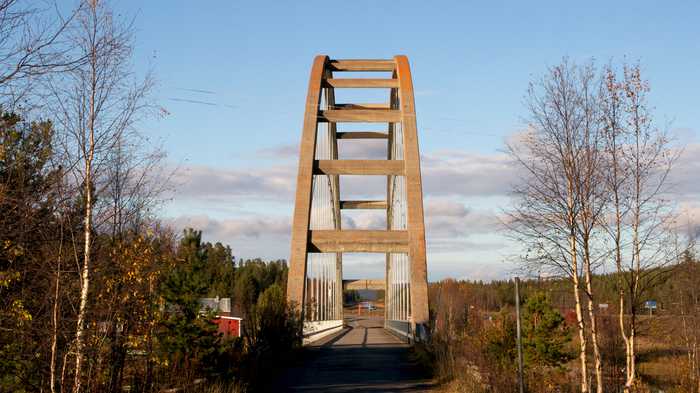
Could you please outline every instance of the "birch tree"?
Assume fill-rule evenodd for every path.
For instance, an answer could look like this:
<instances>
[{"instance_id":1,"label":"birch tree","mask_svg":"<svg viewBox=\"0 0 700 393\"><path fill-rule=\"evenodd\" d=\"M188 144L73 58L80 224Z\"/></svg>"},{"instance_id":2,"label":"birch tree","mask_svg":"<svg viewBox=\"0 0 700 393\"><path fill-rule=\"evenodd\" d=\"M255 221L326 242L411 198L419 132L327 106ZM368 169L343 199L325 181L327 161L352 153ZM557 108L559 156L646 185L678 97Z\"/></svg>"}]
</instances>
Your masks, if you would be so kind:
<instances>
[{"instance_id":1,"label":"birch tree","mask_svg":"<svg viewBox=\"0 0 700 393\"><path fill-rule=\"evenodd\" d=\"M579 342L580 384L581 392L590 392L587 352L588 344L586 322L584 318L582 293L588 297L589 322L592 328L597 391L602 392L602 374L595 327L595 311L592 305L593 297L591 284L592 262L590 238L600 208L594 179L589 176L595 171L596 159L596 92L595 73L592 65L577 67L566 60L561 64L551 68L546 76L536 83L531 84L526 97L526 104L530 114L528 131L519 141L508 146L508 151L525 175L521 184L514 186L515 207L510 213L509 225L515 238L529 246L523 260L527 267L537 271L547 270L551 273L568 277L574 297Z\"/></svg>"},{"instance_id":2,"label":"birch tree","mask_svg":"<svg viewBox=\"0 0 700 393\"><path fill-rule=\"evenodd\" d=\"M596 247L596 241L600 231L599 219L605 213L606 203L606 191L602 184L601 176L606 170L601 159L601 133L599 100L600 84L592 65L581 69L579 74L580 82L578 87L581 111L581 125L576 144L578 152L573 173L574 183L574 191L577 195L577 200L579 204L579 214L576 220L577 231L584 278L586 299L594 361L594 369L596 380L596 392L602 393L604 384L602 376L602 359L599 345L595 301L592 283L594 270L601 264L600 247Z\"/></svg>"},{"instance_id":3,"label":"birch tree","mask_svg":"<svg viewBox=\"0 0 700 393\"><path fill-rule=\"evenodd\" d=\"M153 80L148 76L142 80L137 80L131 68L132 50L132 26L114 19L114 15L103 1L91 0L82 5L76 19L76 26L70 32L71 42L77 52L74 56L87 59L83 64L57 76L50 82L50 90L53 97L53 110L64 136L63 142L65 158L74 178L73 183L80 187L80 196L84 205L83 247L80 262L80 298L73 350L75 359L73 392L81 392L86 334L85 326L89 309L91 271L93 267L93 234L95 230L95 219L102 207L100 198L106 186L104 171L111 154L123 136L133 130L136 123L150 108L147 98Z\"/></svg>"},{"instance_id":4,"label":"birch tree","mask_svg":"<svg viewBox=\"0 0 700 393\"><path fill-rule=\"evenodd\" d=\"M670 147L670 139L656 124L646 102L649 85L642 79L640 67L624 65L621 79L610 66L605 71L605 85L601 100L602 118L604 122L606 167L605 182L610 198L610 209L604 224L611 239L613 260L617 274L618 298L618 321L626 355L626 372L625 391L630 391L637 381L636 352L638 329L638 313L646 293L657 284L666 271L661 268L675 259L673 255L669 255L670 226L674 218L672 206L666 197L669 191L668 176L677 155Z\"/></svg>"}]
</instances>

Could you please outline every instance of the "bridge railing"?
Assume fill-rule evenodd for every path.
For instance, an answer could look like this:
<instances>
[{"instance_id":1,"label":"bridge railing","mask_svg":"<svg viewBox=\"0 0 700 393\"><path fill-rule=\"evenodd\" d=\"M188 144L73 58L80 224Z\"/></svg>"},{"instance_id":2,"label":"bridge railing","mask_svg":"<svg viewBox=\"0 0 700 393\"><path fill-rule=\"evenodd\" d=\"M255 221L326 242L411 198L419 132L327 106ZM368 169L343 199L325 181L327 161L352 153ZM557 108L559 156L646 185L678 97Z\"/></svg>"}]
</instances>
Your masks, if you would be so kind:
<instances>
[{"instance_id":1,"label":"bridge railing","mask_svg":"<svg viewBox=\"0 0 700 393\"><path fill-rule=\"evenodd\" d=\"M308 253L307 260L304 305L304 332L305 341L312 341L333 333L342 328L343 320L342 297L342 272L341 253ZM337 177L330 175L313 175L312 184L311 212L309 226L311 230L319 230L338 229L340 217L337 202ZM315 154L315 160L329 160L337 157L335 134L333 127L330 123L320 123L317 127ZM320 109L327 109L333 98L328 89L323 89L319 105Z\"/></svg>"}]
</instances>

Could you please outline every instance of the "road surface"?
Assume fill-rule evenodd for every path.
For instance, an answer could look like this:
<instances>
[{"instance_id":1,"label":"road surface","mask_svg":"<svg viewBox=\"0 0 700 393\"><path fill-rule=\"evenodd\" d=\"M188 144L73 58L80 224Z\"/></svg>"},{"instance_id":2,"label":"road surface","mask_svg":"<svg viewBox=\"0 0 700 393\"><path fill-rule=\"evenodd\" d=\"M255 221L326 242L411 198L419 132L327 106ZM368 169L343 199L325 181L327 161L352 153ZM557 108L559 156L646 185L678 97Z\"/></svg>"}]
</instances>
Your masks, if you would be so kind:
<instances>
[{"instance_id":1,"label":"road surface","mask_svg":"<svg viewBox=\"0 0 700 393\"><path fill-rule=\"evenodd\" d=\"M298 362L290 366L270 391L281 392L329 392L333 393L350 392L425 392L433 386L410 356L409 346L383 329L383 319L375 317L346 317L346 328L338 333L322 339L306 348Z\"/></svg>"}]
</instances>

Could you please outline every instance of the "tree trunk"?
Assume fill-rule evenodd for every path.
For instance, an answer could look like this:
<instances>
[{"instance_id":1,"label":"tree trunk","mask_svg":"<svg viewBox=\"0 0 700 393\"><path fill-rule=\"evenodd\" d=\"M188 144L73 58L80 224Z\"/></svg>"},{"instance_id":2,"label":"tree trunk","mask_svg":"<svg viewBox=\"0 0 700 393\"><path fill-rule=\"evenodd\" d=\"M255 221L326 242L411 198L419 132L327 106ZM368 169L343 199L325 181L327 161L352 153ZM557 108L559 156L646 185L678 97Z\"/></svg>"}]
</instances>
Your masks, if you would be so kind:
<instances>
[{"instance_id":1,"label":"tree trunk","mask_svg":"<svg viewBox=\"0 0 700 393\"><path fill-rule=\"evenodd\" d=\"M588 378L587 359L586 355L587 349L587 341L585 333L585 326L584 322L580 296L580 286L577 265L577 261L576 240L574 235L571 235L572 260L573 272L572 278L575 303L575 307L580 344L579 355L581 366L580 375L581 373L581 393L589 393Z\"/></svg>"},{"instance_id":2,"label":"tree trunk","mask_svg":"<svg viewBox=\"0 0 700 393\"><path fill-rule=\"evenodd\" d=\"M51 348L50 371L50 380L49 380L51 392L56 393L55 385L56 379L56 364L57 348L58 326L58 317L60 306L60 289L62 253L63 235L62 227L61 225L59 249L56 274L56 284L52 318L53 326Z\"/></svg>"},{"instance_id":3,"label":"tree trunk","mask_svg":"<svg viewBox=\"0 0 700 393\"><path fill-rule=\"evenodd\" d=\"M585 327L580 296L580 280L578 270L578 255L576 234L575 225L573 194L573 186L571 180L567 178L567 189L568 193L567 202L569 214L568 221L570 230L569 239L569 247L571 256L572 278L576 313L580 344L579 355L581 366L581 380L580 384L581 388L581 393L589 393L587 361L586 353L587 351L587 342L585 332Z\"/></svg>"},{"instance_id":4,"label":"tree trunk","mask_svg":"<svg viewBox=\"0 0 700 393\"><path fill-rule=\"evenodd\" d=\"M584 249L585 278L588 306L588 311L590 323L591 339L594 355L594 363L596 379L596 393L603 393L603 382L602 363L597 336L598 336L594 300L592 294L590 256L587 242L584 243L585 251Z\"/></svg>"},{"instance_id":5,"label":"tree trunk","mask_svg":"<svg viewBox=\"0 0 700 393\"><path fill-rule=\"evenodd\" d=\"M82 270L81 283L80 305L79 309L76 333L76 357L75 372L74 393L79 393L81 388L82 363L84 348L84 335L88 296L89 292L89 277L91 261L92 237L93 202L92 171L93 171L92 164L95 152L95 117L96 73L95 69L97 60L96 55L96 50L93 46L91 56L92 73L91 77L88 126L89 140L88 148L85 152L85 177L84 181L85 193L84 247L84 258Z\"/></svg>"},{"instance_id":6,"label":"tree trunk","mask_svg":"<svg viewBox=\"0 0 700 393\"><path fill-rule=\"evenodd\" d=\"M636 376L636 358L635 353L636 345L635 341L636 337L636 312L633 305L630 307L632 308L630 324L629 339L628 349L629 351L629 370L627 376L627 380L625 386L625 390L631 390L635 382Z\"/></svg>"},{"instance_id":7,"label":"tree trunk","mask_svg":"<svg viewBox=\"0 0 700 393\"><path fill-rule=\"evenodd\" d=\"M92 189L90 185L90 178L89 174L86 178L86 198L86 205L84 231L84 258L81 279L81 285L80 302L76 332L76 344L75 349L76 355L74 389L74 393L79 393L81 388L82 363L84 348L84 336L86 313L89 289L89 276L91 249L92 205ZM91 171L90 164L86 164L86 171Z\"/></svg>"},{"instance_id":8,"label":"tree trunk","mask_svg":"<svg viewBox=\"0 0 700 393\"><path fill-rule=\"evenodd\" d=\"M580 375L581 373L581 393L589 393L587 362L586 354L587 350L587 341L585 333L585 327L581 304L578 279L577 275L575 275L573 286L575 302L575 306L580 345L579 350L579 356L581 367Z\"/></svg>"},{"instance_id":9,"label":"tree trunk","mask_svg":"<svg viewBox=\"0 0 700 393\"><path fill-rule=\"evenodd\" d=\"M619 321L620 333L624 343L625 351L625 385L624 389L625 393L629 393L634 382L634 350L633 341L627 333L624 320L625 316L625 288L622 264L622 232L621 230L623 218L622 217L620 195L619 196L618 164L617 157L618 151L616 140L614 140L613 149L613 169L614 173L613 184L613 189L615 212L615 233L614 237L615 247L615 259L618 278L617 279L619 302Z\"/></svg>"},{"instance_id":10,"label":"tree trunk","mask_svg":"<svg viewBox=\"0 0 700 393\"><path fill-rule=\"evenodd\" d=\"M624 302L624 291L620 288L619 295L619 324L622 340L623 338L625 349L625 362L626 360L625 369L626 376L625 383L625 392L629 392L629 388L627 386L627 381L629 380L630 372L630 365L631 361L630 358L631 352L629 348L630 344L630 341L627 335L624 320L624 311L625 307Z\"/></svg>"}]
</instances>

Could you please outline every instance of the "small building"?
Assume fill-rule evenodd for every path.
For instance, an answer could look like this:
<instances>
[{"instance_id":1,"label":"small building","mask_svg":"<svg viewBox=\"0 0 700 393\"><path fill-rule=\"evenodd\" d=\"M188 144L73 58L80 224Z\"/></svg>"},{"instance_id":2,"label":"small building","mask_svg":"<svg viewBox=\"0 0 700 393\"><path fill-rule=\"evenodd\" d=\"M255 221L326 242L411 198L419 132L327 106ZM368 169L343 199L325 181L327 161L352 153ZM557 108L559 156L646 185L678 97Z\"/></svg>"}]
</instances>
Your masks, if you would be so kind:
<instances>
[{"instance_id":1,"label":"small building","mask_svg":"<svg viewBox=\"0 0 700 393\"><path fill-rule=\"evenodd\" d=\"M241 331L242 318L229 316L220 315L215 317L214 321L218 327L217 331L225 337L241 337L242 332Z\"/></svg>"}]
</instances>

